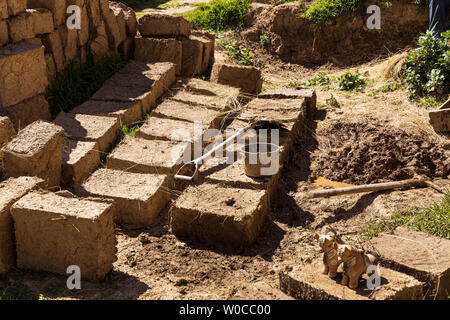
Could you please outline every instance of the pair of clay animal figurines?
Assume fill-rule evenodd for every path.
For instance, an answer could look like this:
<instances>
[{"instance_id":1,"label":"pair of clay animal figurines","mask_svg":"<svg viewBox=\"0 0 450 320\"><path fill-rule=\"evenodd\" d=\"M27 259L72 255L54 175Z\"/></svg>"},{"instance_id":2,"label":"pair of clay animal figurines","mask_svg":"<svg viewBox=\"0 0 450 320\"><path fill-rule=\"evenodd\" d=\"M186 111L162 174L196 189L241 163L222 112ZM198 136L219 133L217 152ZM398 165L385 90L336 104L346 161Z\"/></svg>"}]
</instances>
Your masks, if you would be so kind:
<instances>
[{"instance_id":1,"label":"pair of clay animal figurines","mask_svg":"<svg viewBox=\"0 0 450 320\"><path fill-rule=\"evenodd\" d=\"M331 278L336 277L338 268L341 263L343 264L343 275L341 285L347 285L352 289L358 288L360 278L362 274L367 272L368 267L376 263L376 257L370 254L366 254L361 250L355 248L349 245L344 244L340 239L336 239L330 235L321 235L315 234L315 237L324 253L323 258L324 268L322 273L327 274Z\"/></svg>"}]
</instances>

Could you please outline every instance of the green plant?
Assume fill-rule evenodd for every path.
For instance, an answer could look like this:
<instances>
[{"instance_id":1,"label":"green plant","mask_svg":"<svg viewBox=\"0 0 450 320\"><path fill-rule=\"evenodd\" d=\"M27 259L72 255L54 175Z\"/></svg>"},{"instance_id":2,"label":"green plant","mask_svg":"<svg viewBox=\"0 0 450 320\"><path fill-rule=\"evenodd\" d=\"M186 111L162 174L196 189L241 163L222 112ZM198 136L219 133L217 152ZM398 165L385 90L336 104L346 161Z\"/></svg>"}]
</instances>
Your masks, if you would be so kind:
<instances>
[{"instance_id":1,"label":"green plant","mask_svg":"<svg viewBox=\"0 0 450 320\"><path fill-rule=\"evenodd\" d=\"M316 0L308 7L306 11L300 13L300 17L307 19L311 21L315 27L320 27L326 24L326 22L333 21L343 12L352 11L356 10L362 4L363 0Z\"/></svg>"},{"instance_id":2,"label":"green plant","mask_svg":"<svg viewBox=\"0 0 450 320\"><path fill-rule=\"evenodd\" d=\"M326 72L319 72L318 75L313 77L309 79L305 82L302 84L307 87L322 86L329 85L331 81L331 80L330 76L329 78Z\"/></svg>"},{"instance_id":3,"label":"green plant","mask_svg":"<svg viewBox=\"0 0 450 320\"><path fill-rule=\"evenodd\" d=\"M134 136L136 132L140 127L141 126L137 125L130 127L126 125L123 125L121 130L124 137L126 135Z\"/></svg>"},{"instance_id":4,"label":"green plant","mask_svg":"<svg viewBox=\"0 0 450 320\"><path fill-rule=\"evenodd\" d=\"M326 106L329 106L335 108L340 108L340 104L334 96L332 93L330 96L331 97L326 99Z\"/></svg>"},{"instance_id":5,"label":"green plant","mask_svg":"<svg viewBox=\"0 0 450 320\"><path fill-rule=\"evenodd\" d=\"M405 226L413 230L423 232L444 238L450 239L450 193L446 193L444 196L442 201L426 208L412 208L412 209L395 213L388 219L374 223L371 223L365 228L359 232L359 237L362 242L375 236L380 233L388 230L392 230L399 226Z\"/></svg>"},{"instance_id":6,"label":"green plant","mask_svg":"<svg viewBox=\"0 0 450 320\"><path fill-rule=\"evenodd\" d=\"M250 50L246 48L239 45L236 41L234 34L227 38L223 35L218 35L217 39L217 43L221 45L225 50L229 57L237 62L242 65L254 65L253 56L250 52Z\"/></svg>"},{"instance_id":7,"label":"green plant","mask_svg":"<svg viewBox=\"0 0 450 320\"><path fill-rule=\"evenodd\" d=\"M270 36L268 32L264 32L261 36L260 34L260 45L264 47L267 47L270 43Z\"/></svg>"},{"instance_id":8,"label":"green plant","mask_svg":"<svg viewBox=\"0 0 450 320\"><path fill-rule=\"evenodd\" d=\"M347 71L339 77L337 78L337 82L335 88L339 90L348 91L353 91L355 92L363 90L366 84L367 80L361 77L360 76L358 71L357 70L354 74L349 71Z\"/></svg>"},{"instance_id":9,"label":"green plant","mask_svg":"<svg viewBox=\"0 0 450 320\"><path fill-rule=\"evenodd\" d=\"M184 13L183 16L188 19L191 23L192 28L197 29L204 29L218 31L223 31L233 29L238 29L243 27L245 23L245 17L251 4L251 0L213 0L209 3L205 4L200 4L196 9Z\"/></svg>"},{"instance_id":10,"label":"green plant","mask_svg":"<svg viewBox=\"0 0 450 320\"><path fill-rule=\"evenodd\" d=\"M422 34L419 38L417 48L409 51L407 57L400 74L404 81L410 98L420 97L427 95L441 96L450 94L450 48L448 44L450 37L450 32L448 31L442 34L443 38L435 38L429 30L426 34Z\"/></svg>"}]
</instances>

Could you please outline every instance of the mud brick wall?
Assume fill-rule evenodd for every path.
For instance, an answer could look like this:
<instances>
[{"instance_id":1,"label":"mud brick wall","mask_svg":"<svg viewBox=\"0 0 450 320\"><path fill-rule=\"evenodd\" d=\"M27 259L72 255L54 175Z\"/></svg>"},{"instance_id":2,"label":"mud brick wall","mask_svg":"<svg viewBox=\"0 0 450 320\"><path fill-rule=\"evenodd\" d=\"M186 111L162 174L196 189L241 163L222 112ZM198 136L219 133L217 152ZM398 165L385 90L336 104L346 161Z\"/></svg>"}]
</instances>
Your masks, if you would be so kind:
<instances>
[{"instance_id":1,"label":"mud brick wall","mask_svg":"<svg viewBox=\"0 0 450 320\"><path fill-rule=\"evenodd\" d=\"M119 53L129 57L133 55L134 37L137 31L137 20L133 10L121 3L104 0L0 0L0 116L8 116L17 130L37 120L50 120L49 106L44 96L49 84L54 80L57 73L62 71L73 62L85 62L90 51L96 59ZM80 29L69 29L66 22L73 13L67 14L67 7L76 4L80 9Z\"/></svg>"}]
</instances>

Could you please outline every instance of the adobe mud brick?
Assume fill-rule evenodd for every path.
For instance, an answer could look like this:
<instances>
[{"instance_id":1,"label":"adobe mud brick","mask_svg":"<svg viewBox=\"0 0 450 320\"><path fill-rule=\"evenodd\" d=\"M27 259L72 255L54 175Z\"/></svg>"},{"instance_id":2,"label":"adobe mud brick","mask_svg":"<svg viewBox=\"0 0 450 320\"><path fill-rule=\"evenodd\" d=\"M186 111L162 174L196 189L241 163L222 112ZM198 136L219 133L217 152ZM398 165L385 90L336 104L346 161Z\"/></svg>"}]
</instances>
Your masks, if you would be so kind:
<instances>
[{"instance_id":1,"label":"adobe mud brick","mask_svg":"<svg viewBox=\"0 0 450 320\"><path fill-rule=\"evenodd\" d=\"M128 36L131 37L135 37L135 36L137 32L137 24L138 24L136 16L134 10L122 3L120 2L116 2L118 3L114 3L114 5L120 7L123 11L124 15L124 19L126 23L126 31Z\"/></svg>"},{"instance_id":2,"label":"adobe mud brick","mask_svg":"<svg viewBox=\"0 0 450 320\"><path fill-rule=\"evenodd\" d=\"M182 49L182 60L181 67L182 65L181 75L189 77L198 74L204 73L203 66L203 62L204 40L201 38L193 36L189 36L189 38L181 39Z\"/></svg>"},{"instance_id":3,"label":"adobe mud brick","mask_svg":"<svg viewBox=\"0 0 450 320\"><path fill-rule=\"evenodd\" d=\"M109 45L110 49L116 49L120 45L122 38L121 32L114 12L110 7L109 1L101 1L100 4L102 16L105 23L106 31L108 37Z\"/></svg>"},{"instance_id":4,"label":"adobe mud brick","mask_svg":"<svg viewBox=\"0 0 450 320\"><path fill-rule=\"evenodd\" d=\"M118 4L114 2L110 2L110 8L113 12L116 18L119 31L119 35L120 43L123 43L127 37L126 24L125 19L125 15L121 7L117 5Z\"/></svg>"},{"instance_id":5,"label":"adobe mud brick","mask_svg":"<svg viewBox=\"0 0 450 320\"><path fill-rule=\"evenodd\" d=\"M17 178L11 178L0 183L0 274L9 272L16 265L16 252L14 242L14 237L13 222L10 213L10 209L13 204L28 192L37 188L43 184L44 180L34 177L23 177L25 176Z\"/></svg>"},{"instance_id":6,"label":"adobe mud brick","mask_svg":"<svg viewBox=\"0 0 450 320\"><path fill-rule=\"evenodd\" d=\"M255 239L261 230L267 215L269 208L265 191L247 189L227 188L214 184L204 183L200 185L188 187L171 207L172 212L171 227L174 234L180 237L193 237L214 245L238 247L251 244Z\"/></svg>"},{"instance_id":7,"label":"adobe mud brick","mask_svg":"<svg viewBox=\"0 0 450 320\"><path fill-rule=\"evenodd\" d=\"M215 63L213 66L211 76L211 81L214 82L239 88L245 93L250 94L256 94L260 93L262 89L262 85L263 81L261 71L255 67L234 65L218 63Z\"/></svg>"},{"instance_id":8,"label":"adobe mud brick","mask_svg":"<svg viewBox=\"0 0 450 320\"><path fill-rule=\"evenodd\" d=\"M0 116L0 148L10 140L12 139L12 138L16 133L12 123L8 117L4 116ZM0 159L1 157L1 149L0 151Z\"/></svg>"},{"instance_id":9,"label":"adobe mud brick","mask_svg":"<svg viewBox=\"0 0 450 320\"><path fill-rule=\"evenodd\" d=\"M100 152L107 152L112 144L115 140L120 129L119 123L117 118L113 117L94 116L90 115L65 113L62 112L55 120L56 124L64 128L66 136L75 140L97 142Z\"/></svg>"},{"instance_id":10,"label":"adobe mud brick","mask_svg":"<svg viewBox=\"0 0 450 320\"><path fill-rule=\"evenodd\" d=\"M46 64L44 54L44 47L26 42L10 45L0 49L0 88L3 88L0 92L0 106L6 107L14 105L20 102L45 92L48 84L48 80L46 74Z\"/></svg>"},{"instance_id":11,"label":"adobe mud brick","mask_svg":"<svg viewBox=\"0 0 450 320\"><path fill-rule=\"evenodd\" d=\"M183 156L186 144L173 141L151 140L144 139L131 136L126 136L121 142L107 158L107 168L139 173L162 174L174 174L182 164L177 161Z\"/></svg>"},{"instance_id":12,"label":"adobe mud brick","mask_svg":"<svg viewBox=\"0 0 450 320\"><path fill-rule=\"evenodd\" d=\"M118 119L120 125L128 125L139 120L143 118L142 103L140 102L130 102L110 101L90 100L70 110L70 113L77 114L84 114L100 116L105 116L114 117Z\"/></svg>"},{"instance_id":13,"label":"adobe mud brick","mask_svg":"<svg viewBox=\"0 0 450 320\"><path fill-rule=\"evenodd\" d=\"M138 26L140 33L143 37L151 37L182 36L187 37L190 33L190 26L189 21L180 16L169 15L163 14L152 14L141 17L138 21Z\"/></svg>"},{"instance_id":14,"label":"adobe mud brick","mask_svg":"<svg viewBox=\"0 0 450 320\"><path fill-rule=\"evenodd\" d=\"M90 142L78 141L70 139L65 139L63 145L62 168L62 177L61 182L63 186L67 186L73 189L78 188L89 176L93 172L100 166L100 153L96 142Z\"/></svg>"},{"instance_id":15,"label":"adobe mud brick","mask_svg":"<svg viewBox=\"0 0 450 320\"><path fill-rule=\"evenodd\" d=\"M238 100L239 94L239 89L210 82L194 78L193 78L186 81L186 83L177 83L178 88L173 89L174 92L170 99L188 104L201 105L205 107L223 111L225 110L238 108L240 104Z\"/></svg>"},{"instance_id":16,"label":"adobe mud brick","mask_svg":"<svg viewBox=\"0 0 450 320\"><path fill-rule=\"evenodd\" d=\"M52 12L46 9L42 8L37 8L39 9L27 9L26 13L31 15L32 24L33 28L33 34L38 35L52 32L54 29L54 24Z\"/></svg>"},{"instance_id":17,"label":"adobe mud brick","mask_svg":"<svg viewBox=\"0 0 450 320\"><path fill-rule=\"evenodd\" d=\"M417 279L426 283L424 287L424 293L427 298L434 299L435 297L439 299L447 299L450 286L450 240L433 236L420 232L413 231L402 227L398 227L391 233L384 233L366 242L366 249L380 256L380 261L382 265L391 269L409 274Z\"/></svg>"},{"instance_id":18,"label":"adobe mud brick","mask_svg":"<svg viewBox=\"0 0 450 320\"><path fill-rule=\"evenodd\" d=\"M237 289L237 292L229 300L293 300L295 299L285 294L281 291L262 281L257 282L249 284Z\"/></svg>"},{"instance_id":19,"label":"adobe mud brick","mask_svg":"<svg viewBox=\"0 0 450 320\"><path fill-rule=\"evenodd\" d=\"M166 100L157 107L157 108L152 111L151 116L155 117L192 122L198 122L211 128L221 128L223 118L218 111L209 109L199 106L194 105L190 105L175 101L171 100Z\"/></svg>"},{"instance_id":20,"label":"adobe mud brick","mask_svg":"<svg viewBox=\"0 0 450 320\"><path fill-rule=\"evenodd\" d=\"M27 39L35 37L34 28L34 24L33 17L28 12L24 12L16 16L10 17L8 21L9 35L12 42L15 43Z\"/></svg>"},{"instance_id":21,"label":"adobe mud brick","mask_svg":"<svg viewBox=\"0 0 450 320\"><path fill-rule=\"evenodd\" d=\"M45 8L51 11L53 15L54 23L55 26L58 26L64 24L66 20L65 21L66 9L67 9L66 5L66 1L58 0L28 0L28 7L31 8ZM93 1L88 1L90 2L94 2L98 0L91 0Z\"/></svg>"},{"instance_id":22,"label":"adobe mud brick","mask_svg":"<svg viewBox=\"0 0 450 320\"><path fill-rule=\"evenodd\" d=\"M6 177L33 176L39 177L45 180L47 187L52 187L59 186L61 174L62 146L64 131L61 127L44 121L36 121L19 132L17 136L6 145L3 150L3 163Z\"/></svg>"},{"instance_id":23,"label":"adobe mud brick","mask_svg":"<svg viewBox=\"0 0 450 320\"><path fill-rule=\"evenodd\" d=\"M198 177L200 181L238 188L244 188L258 190L265 190L267 187L268 178L252 178L245 175L245 165L238 161L228 164L226 159L218 160L220 159L209 159L200 166Z\"/></svg>"},{"instance_id":24,"label":"adobe mud brick","mask_svg":"<svg viewBox=\"0 0 450 320\"><path fill-rule=\"evenodd\" d=\"M42 37L42 41L45 47L52 55L54 59L57 72L58 71L62 71L65 66L65 60L63 46L60 33L60 30L57 29L51 33L47 34Z\"/></svg>"},{"instance_id":25,"label":"adobe mud brick","mask_svg":"<svg viewBox=\"0 0 450 320\"><path fill-rule=\"evenodd\" d=\"M136 131L135 136L141 138L152 140L163 140L185 142L193 143L198 140L201 140L203 133L208 129L208 125L200 125L196 129L193 123L183 121L153 117L148 120Z\"/></svg>"},{"instance_id":26,"label":"adobe mud brick","mask_svg":"<svg viewBox=\"0 0 450 320\"><path fill-rule=\"evenodd\" d=\"M115 206L111 203L58 195L54 193L40 191L33 191L24 196L11 207L11 214L14 221L17 255L17 264L19 268L53 272L67 276L67 267L74 265L80 267L81 278L91 280L102 280L113 268L113 264L116 260L116 245L115 228L113 218Z\"/></svg>"},{"instance_id":27,"label":"adobe mud brick","mask_svg":"<svg viewBox=\"0 0 450 320\"><path fill-rule=\"evenodd\" d=\"M15 16L26 10L27 6L27 0L6 0L8 8L8 14L11 16Z\"/></svg>"},{"instance_id":28,"label":"adobe mud brick","mask_svg":"<svg viewBox=\"0 0 450 320\"><path fill-rule=\"evenodd\" d=\"M49 121L51 120L51 116L48 102L43 95L39 95L28 99L27 99L15 105L9 106L4 108L14 125L17 130L19 130L38 120L44 120Z\"/></svg>"},{"instance_id":29,"label":"adobe mud brick","mask_svg":"<svg viewBox=\"0 0 450 320\"><path fill-rule=\"evenodd\" d=\"M338 272L337 278L331 279L326 275L320 274L324 263L320 260L314 260L306 266L294 267L292 271L287 273L281 272L279 276L280 284L280 289L285 293L297 299L306 300L412 300L422 299L423 295L421 282L408 275L381 267L379 268L381 279L381 287L376 290L368 289L367 284L368 275L364 274L360 281L358 289L351 289L340 284L342 279L342 273Z\"/></svg>"},{"instance_id":30,"label":"adobe mud brick","mask_svg":"<svg viewBox=\"0 0 450 320\"><path fill-rule=\"evenodd\" d=\"M0 20L3 19L7 19L9 15L8 13L8 9L7 0L0 0Z\"/></svg>"},{"instance_id":31,"label":"adobe mud brick","mask_svg":"<svg viewBox=\"0 0 450 320\"><path fill-rule=\"evenodd\" d=\"M202 38L205 42L204 43L203 60L202 64L202 68L206 69L214 64L215 46L215 35L214 33L201 30L196 30L191 33L194 36Z\"/></svg>"},{"instance_id":32,"label":"adobe mud brick","mask_svg":"<svg viewBox=\"0 0 450 320\"><path fill-rule=\"evenodd\" d=\"M0 20L0 46L4 45L5 44L9 41L9 34L7 20Z\"/></svg>"},{"instance_id":33,"label":"adobe mud brick","mask_svg":"<svg viewBox=\"0 0 450 320\"><path fill-rule=\"evenodd\" d=\"M302 89L286 88L281 89L274 89L265 91L259 94L257 98L264 99L304 99L307 105L308 116L313 115L316 109L317 97L316 93L314 89Z\"/></svg>"},{"instance_id":34,"label":"adobe mud brick","mask_svg":"<svg viewBox=\"0 0 450 320\"><path fill-rule=\"evenodd\" d=\"M135 37L135 60L144 62L148 63L163 62L173 62L176 66L176 74L180 75L182 71L182 43L175 39L161 39L149 38Z\"/></svg>"},{"instance_id":35,"label":"adobe mud brick","mask_svg":"<svg viewBox=\"0 0 450 320\"><path fill-rule=\"evenodd\" d=\"M103 198L113 199L116 205L116 213L115 218L118 223L142 227L149 226L154 222L160 212L166 205L170 199L170 195L166 187L167 176L156 174L142 174L116 170L104 169L99 169L86 181L83 183L81 193Z\"/></svg>"}]
</instances>

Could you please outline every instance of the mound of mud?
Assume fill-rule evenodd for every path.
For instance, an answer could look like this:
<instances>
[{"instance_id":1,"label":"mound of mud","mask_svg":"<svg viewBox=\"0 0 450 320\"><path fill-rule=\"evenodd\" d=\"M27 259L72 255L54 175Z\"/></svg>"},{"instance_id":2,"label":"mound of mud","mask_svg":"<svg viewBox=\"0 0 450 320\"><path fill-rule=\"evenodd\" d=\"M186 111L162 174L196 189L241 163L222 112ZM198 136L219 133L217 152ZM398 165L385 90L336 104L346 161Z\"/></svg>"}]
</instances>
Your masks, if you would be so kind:
<instances>
[{"instance_id":1,"label":"mound of mud","mask_svg":"<svg viewBox=\"0 0 450 320\"><path fill-rule=\"evenodd\" d=\"M394 128L380 125L366 125L359 123L337 123L323 132L318 133L319 147L320 151L313 154L311 160L312 179L322 176L331 180L355 184L364 184L393 181L412 178L417 175L423 175L433 178L446 178L450 173L450 161L448 152L421 136L400 131Z\"/></svg>"}]
</instances>

